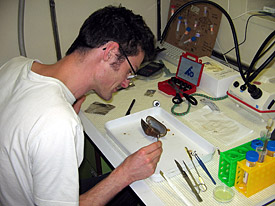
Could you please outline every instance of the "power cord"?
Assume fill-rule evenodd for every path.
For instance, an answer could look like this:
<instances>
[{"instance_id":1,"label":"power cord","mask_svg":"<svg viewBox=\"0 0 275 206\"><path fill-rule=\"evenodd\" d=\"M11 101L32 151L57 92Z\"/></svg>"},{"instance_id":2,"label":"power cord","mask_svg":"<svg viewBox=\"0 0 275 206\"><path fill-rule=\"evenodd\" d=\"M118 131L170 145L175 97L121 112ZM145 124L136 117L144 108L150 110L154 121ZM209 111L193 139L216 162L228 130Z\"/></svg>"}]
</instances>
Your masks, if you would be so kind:
<instances>
[{"instance_id":1,"label":"power cord","mask_svg":"<svg viewBox=\"0 0 275 206\"><path fill-rule=\"evenodd\" d=\"M248 13L254 12L258 12L259 13L264 12L264 10L251 10L247 11L231 19L233 20L237 19Z\"/></svg>"},{"instance_id":2,"label":"power cord","mask_svg":"<svg viewBox=\"0 0 275 206\"><path fill-rule=\"evenodd\" d=\"M250 16L247 20L245 28L245 33L244 40L240 43L237 45L240 46L245 43L247 36L247 32L248 24L251 18L257 16L269 16L266 14L254 14ZM223 56L227 54L236 48L234 47L231 48L231 49L226 52L222 54Z\"/></svg>"},{"instance_id":3,"label":"power cord","mask_svg":"<svg viewBox=\"0 0 275 206\"><path fill-rule=\"evenodd\" d=\"M174 104L171 109L171 113L177 116L183 116L189 113L191 108L191 105L189 101L188 102L188 106L186 111L181 113L175 112L175 109L180 105L178 104ZM194 94L190 94L190 96L198 96L203 97L207 99L209 99L213 101L218 101L226 99L229 96L227 95L226 95L222 97L216 98L208 96L204 94L198 93L192 93Z\"/></svg>"}]
</instances>

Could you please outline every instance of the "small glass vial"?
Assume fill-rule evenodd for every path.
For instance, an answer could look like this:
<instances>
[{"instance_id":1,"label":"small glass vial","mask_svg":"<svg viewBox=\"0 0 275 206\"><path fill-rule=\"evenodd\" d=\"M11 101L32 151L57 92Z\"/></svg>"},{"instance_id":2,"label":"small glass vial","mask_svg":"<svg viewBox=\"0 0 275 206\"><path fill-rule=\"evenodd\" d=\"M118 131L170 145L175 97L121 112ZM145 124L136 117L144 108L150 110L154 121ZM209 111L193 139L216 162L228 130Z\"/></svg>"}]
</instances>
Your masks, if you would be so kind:
<instances>
[{"instance_id":1,"label":"small glass vial","mask_svg":"<svg viewBox=\"0 0 275 206\"><path fill-rule=\"evenodd\" d=\"M181 37L180 32L180 26L183 18L184 17L180 16L178 17L178 21L176 29L176 39L179 40L180 40Z\"/></svg>"},{"instance_id":2,"label":"small glass vial","mask_svg":"<svg viewBox=\"0 0 275 206\"><path fill-rule=\"evenodd\" d=\"M172 17L175 12L176 5L175 7L175 5L171 5L171 15Z\"/></svg>"},{"instance_id":3,"label":"small glass vial","mask_svg":"<svg viewBox=\"0 0 275 206\"><path fill-rule=\"evenodd\" d=\"M267 145L267 155L271 157L275 157L275 141L273 140L274 141L269 141Z\"/></svg>"},{"instance_id":4,"label":"small glass vial","mask_svg":"<svg viewBox=\"0 0 275 206\"><path fill-rule=\"evenodd\" d=\"M263 163L265 161L265 157L267 153L266 147L265 149L263 145L262 147L258 147L257 146L256 151L259 155L258 163L259 161L259 163Z\"/></svg>"},{"instance_id":5,"label":"small glass vial","mask_svg":"<svg viewBox=\"0 0 275 206\"><path fill-rule=\"evenodd\" d=\"M246 166L249 167L255 167L256 165L257 160L258 162L259 154L255 151L248 151L246 154ZM243 181L246 185L247 183L248 177L248 173L246 172L244 172Z\"/></svg>"}]
</instances>

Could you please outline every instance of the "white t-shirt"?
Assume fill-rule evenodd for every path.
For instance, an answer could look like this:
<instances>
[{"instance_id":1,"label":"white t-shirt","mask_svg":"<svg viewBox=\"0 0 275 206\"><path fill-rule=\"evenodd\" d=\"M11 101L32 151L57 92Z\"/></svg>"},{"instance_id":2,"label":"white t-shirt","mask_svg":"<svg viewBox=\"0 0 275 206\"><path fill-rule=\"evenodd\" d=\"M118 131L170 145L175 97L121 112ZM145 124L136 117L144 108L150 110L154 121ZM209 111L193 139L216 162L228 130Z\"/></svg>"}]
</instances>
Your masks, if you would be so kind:
<instances>
[{"instance_id":1,"label":"white t-shirt","mask_svg":"<svg viewBox=\"0 0 275 206\"><path fill-rule=\"evenodd\" d=\"M84 140L83 129L79 118L71 106L75 100L74 96L62 82L54 78L42 76L30 70L34 60L21 57L17 57L3 65L0 69L0 205L8 206L53 205L78 205L79 195L78 168L83 159L83 150Z\"/></svg>"}]
</instances>

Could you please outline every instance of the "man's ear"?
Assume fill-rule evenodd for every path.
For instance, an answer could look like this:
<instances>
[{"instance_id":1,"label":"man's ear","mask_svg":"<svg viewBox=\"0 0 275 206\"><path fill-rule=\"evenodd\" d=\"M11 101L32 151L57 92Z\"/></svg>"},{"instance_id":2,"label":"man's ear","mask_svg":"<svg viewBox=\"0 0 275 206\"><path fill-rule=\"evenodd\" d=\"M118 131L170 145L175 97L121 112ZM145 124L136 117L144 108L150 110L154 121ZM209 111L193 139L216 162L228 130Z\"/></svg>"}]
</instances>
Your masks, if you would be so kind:
<instances>
[{"instance_id":1,"label":"man's ear","mask_svg":"<svg viewBox=\"0 0 275 206\"><path fill-rule=\"evenodd\" d=\"M119 44L116 42L111 41L107 43L104 48L104 52L103 57L104 61L109 61L113 62L116 61L117 57L117 55L119 52Z\"/></svg>"}]
</instances>

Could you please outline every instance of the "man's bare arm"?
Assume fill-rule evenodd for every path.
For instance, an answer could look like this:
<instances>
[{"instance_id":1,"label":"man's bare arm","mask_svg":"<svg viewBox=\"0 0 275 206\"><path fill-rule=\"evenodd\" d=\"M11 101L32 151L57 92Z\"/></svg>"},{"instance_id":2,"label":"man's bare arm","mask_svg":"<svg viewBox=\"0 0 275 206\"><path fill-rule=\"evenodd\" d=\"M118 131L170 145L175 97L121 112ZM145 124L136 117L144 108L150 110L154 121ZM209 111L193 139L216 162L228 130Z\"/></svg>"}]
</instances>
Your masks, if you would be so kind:
<instances>
[{"instance_id":1,"label":"man's bare arm","mask_svg":"<svg viewBox=\"0 0 275 206\"><path fill-rule=\"evenodd\" d=\"M80 196L80 206L97 205L105 205L117 194L123 189L130 184L138 180L145 179L153 174L155 170L161 154L162 152L162 143L159 141L142 148L125 159L125 161L119 166L106 178L99 183L94 187L85 193Z\"/></svg>"}]
</instances>

